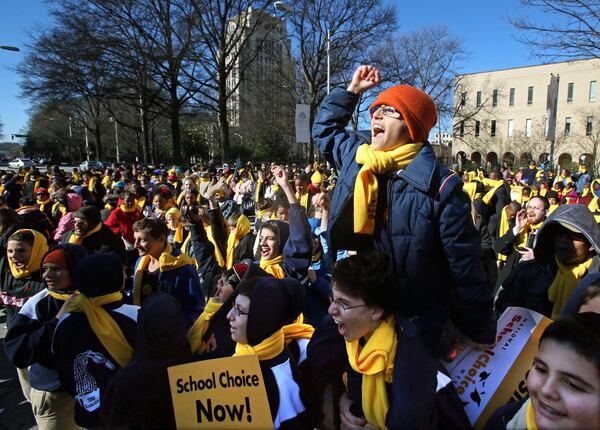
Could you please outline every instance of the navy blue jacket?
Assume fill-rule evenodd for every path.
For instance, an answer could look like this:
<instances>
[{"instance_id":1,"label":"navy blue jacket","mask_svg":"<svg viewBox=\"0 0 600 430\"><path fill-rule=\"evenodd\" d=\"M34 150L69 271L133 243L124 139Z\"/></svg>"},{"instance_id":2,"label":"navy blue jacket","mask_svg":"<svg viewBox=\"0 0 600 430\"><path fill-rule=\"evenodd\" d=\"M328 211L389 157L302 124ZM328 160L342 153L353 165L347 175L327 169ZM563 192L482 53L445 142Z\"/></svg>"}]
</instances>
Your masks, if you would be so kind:
<instances>
[{"instance_id":1,"label":"navy blue jacket","mask_svg":"<svg viewBox=\"0 0 600 430\"><path fill-rule=\"evenodd\" d=\"M416 318L438 327L452 314L455 324L474 341L492 343L495 336L496 325L492 307L492 297L486 286L486 279L481 260L480 238L472 222L469 197L463 192L461 179L438 162L430 145L426 143L414 160L404 170L378 175L379 191L374 235L353 234L353 196L355 179L361 167L355 160L357 148L366 142L363 137L346 129L358 99L358 95L342 90L334 90L322 103L313 126L313 139L326 159L340 171L338 183L334 191L330 213L329 240L333 256L338 249L362 249L375 248L389 255L393 261L396 286L396 308L400 317ZM387 220L383 223L384 211L389 208Z\"/></svg>"}]
</instances>

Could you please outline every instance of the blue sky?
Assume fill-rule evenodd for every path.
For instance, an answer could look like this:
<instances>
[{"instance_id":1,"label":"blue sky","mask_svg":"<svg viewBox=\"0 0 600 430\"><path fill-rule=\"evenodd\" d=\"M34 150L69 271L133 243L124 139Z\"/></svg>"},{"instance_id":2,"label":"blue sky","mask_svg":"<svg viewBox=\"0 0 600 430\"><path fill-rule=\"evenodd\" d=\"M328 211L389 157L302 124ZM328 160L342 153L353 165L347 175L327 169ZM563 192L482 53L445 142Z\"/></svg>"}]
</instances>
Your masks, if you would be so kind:
<instances>
[{"instance_id":1,"label":"blue sky","mask_svg":"<svg viewBox=\"0 0 600 430\"><path fill-rule=\"evenodd\" d=\"M515 40L515 31L506 21L507 16L524 16L527 12L520 5L519 0L507 0L484 2L473 0L434 0L424 1L384 0L397 5L401 32L409 32L425 25L447 25L455 35L463 38L464 45L470 56L461 69L463 73L491 70L536 64L536 60L531 58L526 47ZM27 126L29 102L19 96L18 77L13 69L24 56L24 52L15 52L0 50L0 120L4 125L4 140L11 140L11 135L25 130ZM50 21L47 4L42 0L22 0L18 1L6 0L0 6L0 45L19 46L23 51L28 40L28 33L36 26L47 26Z\"/></svg>"}]
</instances>

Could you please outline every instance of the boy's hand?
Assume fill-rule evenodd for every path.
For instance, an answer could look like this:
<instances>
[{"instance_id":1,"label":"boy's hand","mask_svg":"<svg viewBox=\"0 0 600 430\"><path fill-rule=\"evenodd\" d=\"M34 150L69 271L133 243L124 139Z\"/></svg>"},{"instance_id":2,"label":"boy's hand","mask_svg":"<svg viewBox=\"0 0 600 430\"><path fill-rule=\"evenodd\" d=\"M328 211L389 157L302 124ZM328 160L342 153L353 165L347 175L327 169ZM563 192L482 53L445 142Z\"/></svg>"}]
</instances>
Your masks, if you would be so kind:
<instances>
[{"instance_id":1,"label":"boy's hand","mask_svg":"<svg viewBox=\"0 0 600 430\"><path fill-rule=\"evenodd\" d=\"M277 166L271 166L271 170L277 183L282 187L289 186L288 177L287 172L280 166L275 165Z\"/></svg>"},{"instance_id":2,"label":"boy's hand","mask_svg":"<svg viewBox=\"0 0 600 430\"><path fill-rule=\"evenodd\" d=\"M346 91L352 92L359 95L365 91L371 88L377 86L381 82L381 78L379 70L373 66L367 65L361 65L356 69L354 73L351 81Z\"/></svg>"}]
</instances>

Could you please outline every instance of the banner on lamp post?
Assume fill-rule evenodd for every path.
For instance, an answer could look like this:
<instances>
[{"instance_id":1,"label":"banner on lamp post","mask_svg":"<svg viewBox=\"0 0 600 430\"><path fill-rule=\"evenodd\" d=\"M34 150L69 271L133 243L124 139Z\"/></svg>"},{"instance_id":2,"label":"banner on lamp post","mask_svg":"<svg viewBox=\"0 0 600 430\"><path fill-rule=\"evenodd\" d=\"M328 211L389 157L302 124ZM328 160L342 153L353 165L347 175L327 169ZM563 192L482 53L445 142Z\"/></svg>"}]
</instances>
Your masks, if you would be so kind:
<instances>
[{"instance_id":1,"label":"banner on lamp post","mask_svg":"<svg viewBox=\"0 0 600 430\"><path fill-rule=\"evenodd\" d=\"M310 106L306 104L296 104L295 126L296 132L296 143L310 143Z\"/></svg>"}]
</instances>

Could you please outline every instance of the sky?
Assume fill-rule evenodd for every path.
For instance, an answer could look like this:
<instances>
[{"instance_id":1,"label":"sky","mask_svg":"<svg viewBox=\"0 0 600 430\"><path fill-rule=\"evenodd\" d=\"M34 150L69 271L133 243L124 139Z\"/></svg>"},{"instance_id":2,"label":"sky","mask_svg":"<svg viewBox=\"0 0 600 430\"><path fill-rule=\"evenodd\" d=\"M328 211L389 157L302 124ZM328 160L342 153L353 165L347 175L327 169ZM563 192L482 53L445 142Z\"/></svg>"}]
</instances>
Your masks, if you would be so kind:
<instances>
[{"instance_id":1,"label":"sky","mask_svg":"<svg viewBox=\"0 0 600 430\"><path fill-rule=\"evenodd\" d=\"M507 0L484 2L477 0L431 0L425 1L383 0L387 3L396 4L398 10L399 32L410 32L426 25L446 25L453 34L462 38L469 57L460 70L461 74L537 64L537 59L531 58L526 46L516 40L517 33L507 21L508 16L524 16L531 12L521 7L519 0ZM44 0L5 0L0 3L0 45L15 46L21 48L21 52L0 50L0 122L4 124L4 141L11 141L11 135L26 133L29 116L30 103L19 95L19 77L13 69L23 59L26 52L25 45L31 40L29 34L33 29L48 26L51 22L48 6Z\"/></svg>"}]
</instances>

